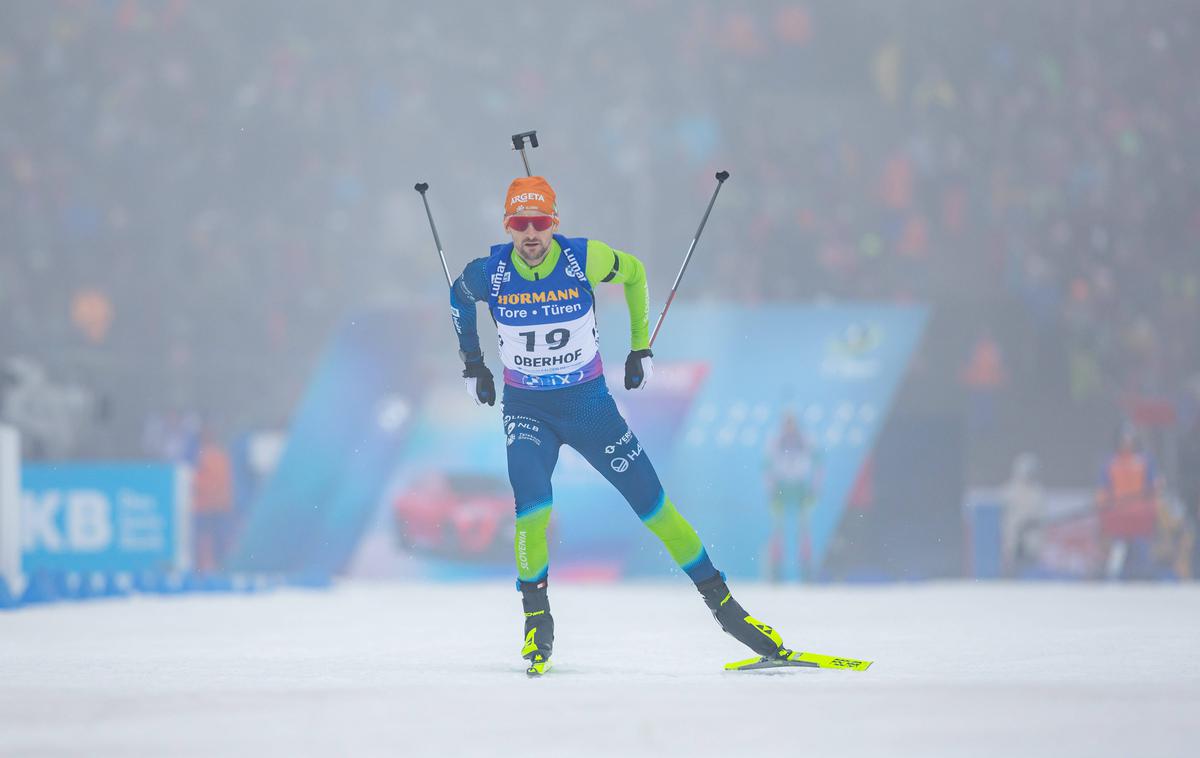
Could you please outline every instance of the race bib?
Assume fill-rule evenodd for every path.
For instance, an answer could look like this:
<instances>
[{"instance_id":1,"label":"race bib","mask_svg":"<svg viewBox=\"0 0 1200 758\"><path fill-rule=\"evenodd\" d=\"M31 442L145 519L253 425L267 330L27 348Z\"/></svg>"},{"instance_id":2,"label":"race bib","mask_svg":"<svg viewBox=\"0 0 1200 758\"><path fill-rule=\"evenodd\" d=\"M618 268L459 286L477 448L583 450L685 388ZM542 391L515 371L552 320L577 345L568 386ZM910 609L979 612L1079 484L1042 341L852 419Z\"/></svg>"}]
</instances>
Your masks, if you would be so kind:
<instances>
[{"instance_id":1,"label":"race bib","mask_svg":"<svg viewBox=\"0 0 1200 758\"><path fill-rule=\"evenodd\" d=\"M500 357L505 367L513 371L528 375L564 374L580 370L591 362L598 354L598 339L593 309L586 307L582 316L571 320L547 323L507 324L497 320Z\"/></svg>"}]
</instances>

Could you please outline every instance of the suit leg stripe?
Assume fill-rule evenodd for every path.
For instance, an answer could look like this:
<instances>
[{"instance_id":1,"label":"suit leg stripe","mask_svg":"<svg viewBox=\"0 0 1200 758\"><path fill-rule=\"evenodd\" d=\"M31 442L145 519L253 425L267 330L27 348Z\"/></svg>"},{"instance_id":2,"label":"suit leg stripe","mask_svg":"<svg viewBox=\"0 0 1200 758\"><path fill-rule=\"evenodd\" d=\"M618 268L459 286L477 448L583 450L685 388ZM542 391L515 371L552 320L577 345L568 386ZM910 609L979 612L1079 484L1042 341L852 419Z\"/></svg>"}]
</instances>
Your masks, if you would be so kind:
<instances>
[{"instance_id":1,"label":"suit leg stripe","mask_svg":"<svg viewBox=\"0 0 1200 758\"><path fill-rule=\"evenodd\" d=\"M695 568L708 558L707 557L705 549L701 546L697 555L691 560L683 564L681 567L685 572L687 572Z\"/></svg>"},{"instance_id":2,"label":"suit leg stripe","mask_svg":"<svg viewBox=\"0 0 1200 758\"><path fill-rule=\"evenodd\" d=\"M666 501L665 490L660 490L655 506L645 515L640 518L645 523L650 521L661 513L665 505Z\"/></svg>"},{"instance_id":3,"label":"suit leg stripe","mask_svg":"<svg viewBox=\"0 0 1200 758\"><path fill-rule=\"evenodd\" d=\"M522 518L528 517L540 511L551 507L552 503L551 499L545 500L523 505L518 505L516 509L517 517Z\"/></svg>"}]
</instances>

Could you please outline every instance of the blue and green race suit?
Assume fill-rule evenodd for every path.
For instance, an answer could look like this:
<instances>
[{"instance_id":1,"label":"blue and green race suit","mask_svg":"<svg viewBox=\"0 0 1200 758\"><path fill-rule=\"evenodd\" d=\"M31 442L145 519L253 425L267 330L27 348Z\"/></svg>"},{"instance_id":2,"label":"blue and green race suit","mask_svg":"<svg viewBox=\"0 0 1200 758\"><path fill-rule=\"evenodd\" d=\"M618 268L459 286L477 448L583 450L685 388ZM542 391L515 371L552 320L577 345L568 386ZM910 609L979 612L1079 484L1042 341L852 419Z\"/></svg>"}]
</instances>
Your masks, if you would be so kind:
<instances>
[{"instance_id":1,"label":"blue and green race suit","mask_svg":"<svg viewBox=\"0 0 1200 758\"><path fill-rule=\"evenodd\" d=\"M631 321L631 350L648 348L648 292L644 268L638 258L595 240L555 235L544 260L533 268L515 253L513 243L492 246L490 256L471 261L453 284L450 295L452 317L465 361L481 360L475 303L486 302L497 328L499 352L504 365L503 419L507 448L508 471L516 506L515 549L519 582L536 584L546 581L549 562L546 532L553 503L551 477L563 443L575 449L621 493L645 525L660 538L675 561L696 584L718 575L699 537L671 502L641 444L618 411L604 379L595 316L593 286L600 283L623 284Z\"/></svg>"}]
</instances>

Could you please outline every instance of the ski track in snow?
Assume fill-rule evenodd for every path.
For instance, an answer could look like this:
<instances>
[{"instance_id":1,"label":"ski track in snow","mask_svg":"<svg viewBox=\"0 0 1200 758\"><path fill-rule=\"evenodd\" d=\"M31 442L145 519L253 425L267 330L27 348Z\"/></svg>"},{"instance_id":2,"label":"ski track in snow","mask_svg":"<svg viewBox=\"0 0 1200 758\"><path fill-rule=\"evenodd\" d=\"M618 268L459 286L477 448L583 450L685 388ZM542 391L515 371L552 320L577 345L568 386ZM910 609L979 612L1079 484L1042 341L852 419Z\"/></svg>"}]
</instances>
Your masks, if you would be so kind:
<instances>
[{"instance_id":1,"label":"ski track in snow","mask_svg":"<svg viewBox=\"0 0 1200 758\"><path fill-rule=\"evenodd\" d=\"M937 583L864 586L776 587L734 582L731 588L747 609L778 628L791 648L877 661L867 672L803 669L726 673L722 664L752 655L720 632L694 589L684 581L603 585L552 584L551 601L556 623L555 669L540 681L522 674L520 600L509 582L458 585L346 583L331 591L285 590L268 595L149 597L36 607L0 614L0 756L260 756L536 755L1076 756L1195 755L1200 746L1200 586Z\"/></svg>"}]
</instances>

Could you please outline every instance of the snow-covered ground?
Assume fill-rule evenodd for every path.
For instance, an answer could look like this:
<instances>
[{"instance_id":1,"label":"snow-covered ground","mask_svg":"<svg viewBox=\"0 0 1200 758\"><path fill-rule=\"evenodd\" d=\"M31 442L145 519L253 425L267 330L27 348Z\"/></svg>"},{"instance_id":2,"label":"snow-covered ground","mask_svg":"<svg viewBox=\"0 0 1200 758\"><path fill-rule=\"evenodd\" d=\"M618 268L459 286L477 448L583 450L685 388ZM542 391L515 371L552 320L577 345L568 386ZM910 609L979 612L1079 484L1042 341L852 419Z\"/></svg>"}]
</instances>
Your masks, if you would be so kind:
<instances>
[{"instance_id":1,"label":"snow-covered ground","mask_svg":"<svg viewBox=\"0 0 1200 758\"><path fill-rule=\"evenodd\" d=\"M213 755L329 756L653 754L657 755L1190 756L1200 752L1200 587L1181 586L982 585L968 583L806 588L733 585L744 606L779 628L793 648L876 660L867 672L813 670L725 673L721 664L747 655L716 626L691 586L682 581L615 586L554 585L552 603L558 628L554 672L538 681L521 673L519 597L508 582L461 585L349 584L330 591L285 591L270 595L143 598L35 608L0 614L0 755Z\"/></svg>"}]
</instances>

